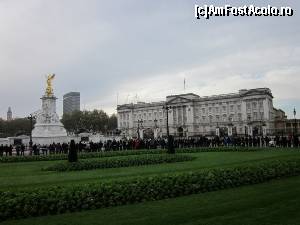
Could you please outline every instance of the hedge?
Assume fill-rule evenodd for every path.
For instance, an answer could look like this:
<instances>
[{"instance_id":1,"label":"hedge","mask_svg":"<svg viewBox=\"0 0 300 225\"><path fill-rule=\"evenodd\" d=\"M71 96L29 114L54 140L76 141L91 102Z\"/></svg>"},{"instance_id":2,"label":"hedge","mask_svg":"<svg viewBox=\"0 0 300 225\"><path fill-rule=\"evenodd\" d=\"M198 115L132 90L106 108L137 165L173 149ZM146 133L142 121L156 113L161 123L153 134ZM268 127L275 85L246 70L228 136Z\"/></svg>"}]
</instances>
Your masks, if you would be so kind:
<instances>
[{"instance_id":1,"label":"hedge","mask_svg":"<svg viewBox=\"0 0 300 225\"><path fill-rule=\"evenodd\" d=\"M166 151L160 150L125 150L123 151L107 151L83 153L79 153L78 156L79 159L100 158L106 157L123 156L147 154L151 154L162 153ZM52 155L41 155L21 156L16 156L0 157L0 161L1 163L22 162L43 161L67 160L69 155L65 154L54 154Z\"/></svg>"},{"instance_id":2,"label":"hedge","mask_svg":"<svg viewBox=\"0 0 300 225\"><path fill-rule=\"evenodd\" d=\"M266 163L240 167L223 169L202 170L194 172L134 178L123 181L112 181L109 183L98 183L74 186L43 188L39 188L31 191L5 192L0 192L0 221L12 218L21 218L70 212L129 204L147 201L151 201L217 190L251 184L261 183L276 178L300 175L300 160L299 160L277 161L273 161Z\"/></svg>"},{"instance_id":3,"label":"hedge","mask_svg":"<svg viewBox=\"0 0 300 225\"><path fill-rule=\"evenodd\" d=\"M54 171L60 171L58 172L68 171L87 170L109 168L116 168L125 167L138 166L156 164L189 161L196 159L197 158L188 155L178 154L174 155L164 154L157 154L151 155L147 154L147 155L136 156L122 157L116 158L116 157L101 159L103 160L87 160L76 162L71 163L67 162L59 163L43 169L43 170Z\"/></svg>"},{"instance_id":4,"label":"hedge","mask_svg":"<svg viewBox=\"0 0 300 225\"><path fill-rule=\"evenodd\" d=\"M130 150L112 151L81 153L78 154L79 159L100 158L106 157L123 156L135 155L150 154L160 154L168 152L164 149L153 149L149 150ZM176 153L187 153L210 152L247 152L267 150L278 150L278 148L273 148L241 147L211 147L213 148L205 147L199 148L188 148L176 149ZM26 156L14 156L0 157L0 163L26 162L39 161L50 161L63 160L67 160L67 154L54 154L52 155L40 155L34 156L36 155ZM299 149L290 148L289 150L299 151Z\"/></svg>"}]
</instances>

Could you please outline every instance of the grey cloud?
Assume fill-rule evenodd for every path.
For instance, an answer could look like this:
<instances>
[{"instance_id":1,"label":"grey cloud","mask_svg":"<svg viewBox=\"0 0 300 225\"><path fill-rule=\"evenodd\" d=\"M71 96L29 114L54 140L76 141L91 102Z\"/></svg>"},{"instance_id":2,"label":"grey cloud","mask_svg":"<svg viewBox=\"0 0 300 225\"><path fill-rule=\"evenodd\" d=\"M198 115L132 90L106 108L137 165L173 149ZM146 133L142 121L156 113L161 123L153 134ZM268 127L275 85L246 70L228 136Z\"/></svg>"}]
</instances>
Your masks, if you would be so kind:
<instances>
[{"instance_id":1,"label":"grey cloud","mask_svg":"<svg viewBox=\"0 0 300 225\"><path fill-rule=\"evenodd\" d=\"M182 92L183 77L187 77L187 85L189 89L201 95L235 91L239 88L244 88L260 85L270 86L276 98L286 100L277 102L279 107L286 107L284 102L291 101L291 89L295 87L292 77L299 75L299 42L300 38L299 15L288 18L234 18L213 18L209 20L195 20L193 12L194 4L206 4L202 1L143 1L133 0L112 2L91 0L87 1L80 0L46 1L30 0L25 2L17 1L0 1L0 96L6 96L1 98L0 115L4 116L8 106L12 106L16 115L23 116L40 107L39 97L43 94L45 73L56 72L55 91L60 100L65 92L73 90L80 91L86 108L99 107L114 113L116 106L116 96L119 91L120 102L125 102L129 93L132 100L137 93L141 100L157 100L164 99L166 94ZM291 5L295 10L299 9L299 3L295 1L269 1L262 4ZM242 1L246 3L262 5L261 1ZM206 1L222 6L223 1ZM275 80L288 75L289 79ZM237 1L226 1L235 5ZM294 93L299 96L299 92L295 89ZM58 107L61 113L61 100Z\"/></svg>"}]
</instances>

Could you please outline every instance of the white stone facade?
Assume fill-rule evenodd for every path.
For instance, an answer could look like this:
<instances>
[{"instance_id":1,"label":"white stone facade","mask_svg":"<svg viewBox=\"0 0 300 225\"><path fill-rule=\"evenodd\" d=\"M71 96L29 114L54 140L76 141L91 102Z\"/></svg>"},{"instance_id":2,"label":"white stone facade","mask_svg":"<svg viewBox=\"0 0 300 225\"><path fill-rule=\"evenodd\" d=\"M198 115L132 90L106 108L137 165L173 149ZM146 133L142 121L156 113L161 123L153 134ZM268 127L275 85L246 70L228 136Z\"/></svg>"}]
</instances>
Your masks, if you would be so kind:
<instances>
[{"instance_id":1,"label":"white stone facade","mask_svg":"<svg viewBox=\"0 0 300 225\"><path fill-rule=\"evenodd\" d=\"M117 109L118 117L118 128L122 131L122 135L126 137L137 137L139 131L139 135L142 139L146 135L147 137L151 136L158 137L166 135L166 111L163 106L169 106L168 117L170 134L177 136L219 135L268 135L274 129L274 120L273 97L270 89L266 88L249 89L241 89L238 93L219 95L201 97L193 93L167 96L166 101L150 103L139 102L136 104L130 104L118 105Z\"/></svg>"}]
</instances>

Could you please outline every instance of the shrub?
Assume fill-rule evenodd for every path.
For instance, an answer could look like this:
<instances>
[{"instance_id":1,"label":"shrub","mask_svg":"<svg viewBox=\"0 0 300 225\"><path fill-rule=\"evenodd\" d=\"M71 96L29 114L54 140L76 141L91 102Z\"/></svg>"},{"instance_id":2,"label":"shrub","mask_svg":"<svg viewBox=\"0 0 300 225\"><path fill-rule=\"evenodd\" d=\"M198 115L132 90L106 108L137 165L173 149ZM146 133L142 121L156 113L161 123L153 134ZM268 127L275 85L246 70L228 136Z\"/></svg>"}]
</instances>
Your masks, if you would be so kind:
<instances>
[{"instance_id":1,"label":"shrub","mask_svg":"<svg viewBox=\"0 0 300 225\"><path fill-rule=\"evenodd\" d=\"M107 158L100 160L87 160L71 163L59 163L42 170L58 171L62 172L63 171L88 170L103 168L115 168L135 166L149 165L153 164L170 163L188 161L195 159L195 157L190 156L182 154L178 155L154 154L156 155L147 155L135 156L116 158Z\"/></svg>"},{"instance_id":2,"label":"shrub","mask_svg":"<svg viewBox=\"0 0 300 225\"><path fill-rule=\"evenodd\" d=\"M106 157L125 156L133 155L152 154L156 154L165 153L165 151L163 150L124 150L122 151L109 151L99 152L79 153L78 156L79 159L100 158ZM66 160L68 159L68 155L64 154L54 154L52 155L41 155L21 156L16 156L0 157L0 162L3 163L23 162L40 161L51 161L62 160Z\"/></svg>"},{"instance_id":3,"label":"shrub","mask_svg":"<svg viewBox=\"0 0 300 225\"><path fill-rule=\"evenodd\" d=\"M141 177L123 181L113 181L109 183L98 183L68 187L62 187L40 188L30 191L6 192L0 192L0 220L5 220L11 218L20 218L70 212L128 204L140 202L157 200L217 190L251 184L259 183L282 177L300 175L300 160L290 160L286 161L274 161L253 166L246 166L233 168L205 170L186 173L163 175L148 177Z\"/></svg>"},{"instance_id":4,"label":"shrub","mask_svg":"<svg viewBox=\"0 0 300 225\"><path fill-rule=\"evenodd\" d=\"M160 154L167 153L167 150L161 149L154 149L150 150L123 150L119 151L89 152L79 153L78 156L79 159L100 158L106 157L123 156L135 155L152 154ZM210 152L247 152L267 150L272 151L276 151L280 149L276 148L259 148L253 147L249 148L245 147L215 147L211 148L207 147L202 147L200 148L190 148L176 149L176 153L187 153ZM22 162L41 161L46 161L67 160L69 155L63 154L52 154L54 155L49 155L15 156L0 157L0 163ZM291 149L289 150L299 151L299 149Z\"/></svg>"}]
</instances>

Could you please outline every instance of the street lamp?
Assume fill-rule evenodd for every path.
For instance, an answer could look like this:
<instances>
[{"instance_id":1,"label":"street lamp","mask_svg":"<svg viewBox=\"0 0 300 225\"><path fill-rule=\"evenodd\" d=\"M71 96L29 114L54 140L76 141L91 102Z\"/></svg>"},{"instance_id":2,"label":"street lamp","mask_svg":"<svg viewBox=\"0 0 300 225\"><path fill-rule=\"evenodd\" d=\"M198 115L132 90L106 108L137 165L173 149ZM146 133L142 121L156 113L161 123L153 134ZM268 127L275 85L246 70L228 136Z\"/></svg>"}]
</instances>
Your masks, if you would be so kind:
<instances>
[{"instance_id":1,"label":"street lamp","mask_svg":"<svg viewBox=\"0 0 300 225\"><path fill-rule=\"evenodd\" d=\"M247 118L248 122L247 121L248 129L248 133L247 131L248 136L252 136L252 124L251 117L249 114Z\"/></svg>"},{"instance_id":2,"label":"street lamp","mask_svg":"<svg viewBox=\"0 0 300 225\"><path fill-rule=\"evenodd\" d=\"M260 128L261 132L261 136L264 136L264 128L266 125L267 124L263 121L261 121L260 124L261 125Z\"/></svg>"},{"instance_id":3,"label":"street lamp","mask_svg":"<svg viewBox=\"0 0 300 225\"><path fill-rule=\"evenodd\" d=\"M140 126L142 126L143 122L142 118L141 120L139 120L137 121L138 125L137 133L138 135L138 139L140 139Z\"/></svg>"},{"instance_id":4,"label":"street lamp","mask_svg":"<svg viewBox=\"0 0 300 225\"><path fill-rule=\"evenodd\" d=\"M169 132L168 115L169 111L172 107L167 105L167 104L163 106L163 108L166 112L166 127L167 131L168 147L168 152L169 154L173 154L175 153L175 149L173 143L173 138L174 137L170 136Z\"/></svg>"},{"instance_id":5,"label":"street lamp","mask_svg":"<svg viewBox=\"0 0 300 225\"><path fill-rule=\"evenodd\" d=\"M297 129L296 116L296 110L295 107L293 112L294 118L294 135L298 134L297 133Z\"/></svg>"},{"instance_id":6,"label":"street lamp","mask_svg":"<svg viewBox=\"0 0 300 225\"><path fill-rule=\"evenodd\" d=\"M30 138L29 145L31 151L32 149L32 144L33 146L32 137L33 124L33 120L36 118L31 114L27 117L29 119L30 123Z\"/></svg>"},{"instance_id":7,"label":"street lamp","mask_svg":"<svg viewBox=\"0 0 300 225\"><path fill-rule=\"evenodd\" d=\"M219 123L217 121L216 132L216 136L220 137L218 136L220 136L220 130Z\"/></svg>"},{"instance_id":8,"label":"street lamp","mask_svg":"<svg viewBox=\"0 0 300 225\"><path fill-rule=\"evenodd\" d=\"M157 123L158 121L155 117L154 122L155 128L158 128Z\"/></svg>"},{"instance_id":9,"label":"street lamp","mask_svg":"<svg viewBox=\"0 0 300 225\"><path fill-rule=\"evenodd\" d=\"M232 136L233 134L232 127L233 129L232 117L229 117L228 120L229 121L228 126L228 136Z\"/></svg>"},{"instance_id":10,"label":"street lamp","mask_svg":"<svg viewBox=\"0 0 300 225\"><path fill-rule=\"evenodd\" d=\"M154 138L157 139L158 137L158 128L157 123L158 121L155 117L154 122Z\"/></svg>"}]
</instances>

